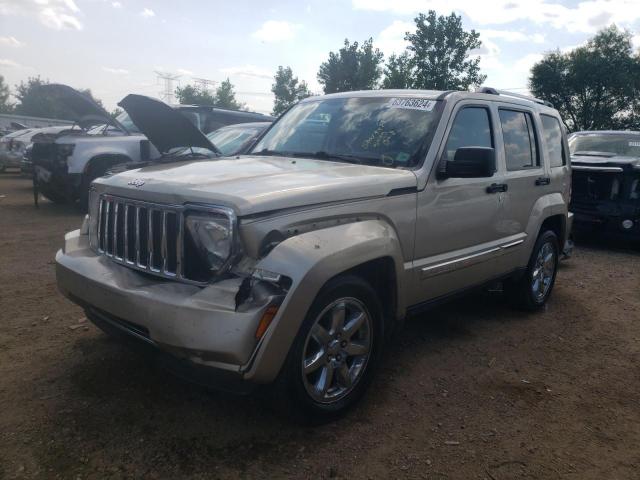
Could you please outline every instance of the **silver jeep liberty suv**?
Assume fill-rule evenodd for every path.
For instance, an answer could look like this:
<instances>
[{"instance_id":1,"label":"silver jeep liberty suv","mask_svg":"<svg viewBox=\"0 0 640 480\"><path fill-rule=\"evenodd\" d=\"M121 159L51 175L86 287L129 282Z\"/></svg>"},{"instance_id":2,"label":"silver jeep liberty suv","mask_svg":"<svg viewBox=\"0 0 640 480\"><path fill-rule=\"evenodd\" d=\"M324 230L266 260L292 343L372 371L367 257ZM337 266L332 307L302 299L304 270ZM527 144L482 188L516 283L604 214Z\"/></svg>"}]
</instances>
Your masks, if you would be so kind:
<instances>
[{"instance_id":1,"label":"silver jeep liberty suv","mask_svg":"<svg viewBox=\"0 0 640 480\"><path fill-rule=\"evenodd\" d=\"M307 98L286 112L261 136L250 154L231 159L184 156L95 180L90 196L90 211L81 228L66 235L64 248L56 255L59 290L86 310L87 317L107 332L132 338L150 346L173 370L224 389L246 392L271 383L283 401L316 418L327 418L344 411L361 397L372 377L390 333L405 317L441 299L501 279L507 297L518 307L536 311L551 297L560 253L572 224L568 210L571 176L566 135L557 111L540 100L484 88L476 92L391 90L352 92ZM144 131L145 116L129 112L134 122ZM195 130L178 138L197 138Z\"/></svg>"}]
</instances>

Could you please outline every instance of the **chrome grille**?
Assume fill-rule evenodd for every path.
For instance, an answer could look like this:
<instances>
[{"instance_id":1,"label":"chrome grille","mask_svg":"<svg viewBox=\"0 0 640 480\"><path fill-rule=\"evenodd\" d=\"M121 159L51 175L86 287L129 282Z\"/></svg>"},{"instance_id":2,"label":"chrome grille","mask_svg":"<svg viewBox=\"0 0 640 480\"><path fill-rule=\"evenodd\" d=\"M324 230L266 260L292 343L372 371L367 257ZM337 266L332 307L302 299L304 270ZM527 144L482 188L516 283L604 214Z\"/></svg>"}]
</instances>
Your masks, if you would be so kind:
<instances>
[{"instance_id":1,"label":"chrome grille","mask_svg":"<svg viewBox=\"0 0 640 480\"><path fill-rule=\"evenodd\" d=\"M98 207L97 232L95 250L115 261L137 269L165 277L183 279L182 263L183 253L183 208L137 201L106 195L102 195Z\"/></svg>"}]
</instances>

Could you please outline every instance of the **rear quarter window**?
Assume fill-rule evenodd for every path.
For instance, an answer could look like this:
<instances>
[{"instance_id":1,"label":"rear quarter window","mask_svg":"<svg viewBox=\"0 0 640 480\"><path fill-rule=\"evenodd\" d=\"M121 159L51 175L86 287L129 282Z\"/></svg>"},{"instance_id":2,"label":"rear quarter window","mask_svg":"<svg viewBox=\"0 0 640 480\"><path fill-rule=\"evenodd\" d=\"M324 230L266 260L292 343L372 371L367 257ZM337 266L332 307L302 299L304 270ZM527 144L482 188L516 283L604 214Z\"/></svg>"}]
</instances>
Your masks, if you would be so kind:
<instances>
[{"instance_id":1,"label":"rear quarter window","mask_svg":"<svg viewBox=\"0 0 640 480\"><path fill-rule=\"evenodd\" d=\"M562 134L562 128L557 118L547 115L542 114L541 117L547 157L549 160L551 167L560 167L566 165L567 162L565 149Z\"/></svg>"}]
</instances>

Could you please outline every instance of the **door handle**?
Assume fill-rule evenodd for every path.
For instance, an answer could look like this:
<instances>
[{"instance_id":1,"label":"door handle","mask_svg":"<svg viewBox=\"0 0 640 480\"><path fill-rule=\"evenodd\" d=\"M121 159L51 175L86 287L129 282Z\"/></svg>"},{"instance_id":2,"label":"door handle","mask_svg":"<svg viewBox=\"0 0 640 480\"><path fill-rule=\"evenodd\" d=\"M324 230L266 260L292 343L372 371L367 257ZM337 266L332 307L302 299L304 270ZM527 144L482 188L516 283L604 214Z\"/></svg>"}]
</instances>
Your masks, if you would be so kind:
<instances>
[{"instance_id":1,"label":"door handle","mask_svg":"<svg viewBox=\"0 0 640 480\"><path fill-rule=\"evenodd\" d=\"M538 186L549 185L551 181L552 180L548 177L540 177L535 180L535 185Z\"/></svg>"},{"instance_id":2,"label":"door handle","mask_svg":"<svg viewBox=\"0 0 640 480\"><path fill-rule=\"evenodd\" d=\"M494 183L492 184L486 188L487 193L492 193L505 192L509 189L507 184L502 184Z\"/></svg>"}]
</instances>

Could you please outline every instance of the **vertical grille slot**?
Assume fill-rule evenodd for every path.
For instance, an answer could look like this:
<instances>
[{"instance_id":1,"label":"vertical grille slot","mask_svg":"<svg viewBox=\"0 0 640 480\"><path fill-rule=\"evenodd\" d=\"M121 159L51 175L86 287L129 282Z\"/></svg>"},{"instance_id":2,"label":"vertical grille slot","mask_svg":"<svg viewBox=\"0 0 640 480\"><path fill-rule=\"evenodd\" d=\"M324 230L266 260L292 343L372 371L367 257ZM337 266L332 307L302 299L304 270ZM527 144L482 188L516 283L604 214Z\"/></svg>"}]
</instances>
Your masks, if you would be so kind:
<instances>
[{"instance_id":1,"label":"vertical grille slot","mask_svg":"<svg viewBox=\"0 0 640 480\"><path fill-rule=\"evenodd\" d=\"M132 205L126 205L125 209L125 222L126 227L125 234L125 247L126 251L125 256L125 260L129 263L135 263L137 258L136 254L137 250L136 245L136 241L137 237L136 232L136 207Z\"/></svg>"},{"instance_id":2,"label":"vertical grille slot","mask_svg":"<svg viewBox=\"0 0 640 480\"><path fill-rule=\"evenodd\" d=\"M149 220L147 207L138 207L138 220L139 220L137 233L139 241L138 256L138 266L142 266L147 267L149 258Z\"/></svg>"},{"instance_id":3,"label":"vertical grille slot","mask_svg":"<svg viewBox=\"0 0 640 480\"><path fill-rule=\"evenodd\" d=\"M124 259L125 251L125 204L120 202L115 202L115 207L114 212L115 216L114 227L114 236L115 240L114 245L114 256L119 260Z\"/></svg>"},{"instance_id":4,"label":"vertical grille slot","mask_svg":"<svg viewBox=\"0 0 640 480\"><path fill-rule=\"evenodd\" d=\"M112 256L114 249L114 234L113 236L114 228L114 201L107 201L106 204L105 237L105 250L108 256Z\"/></svg>"},{"instance_id":5,"label":"vertical grille slot","mask_svg":"<svg viewBox=\"0 0 640 480\"><path fill-rule=\"evenodd\" d=\"M179 224L178 226L178 215L173 212L166 212L166 250L167 254L165 258L166 260L166 266L165 268L166 272L176 274L177 272L178 239Z\"/></svg>"},{"instance_id":6,"label":"vertical grille slot","mask_svg":"<svg viewBox=\"0 0 640 480\"><path fill-rule=\"evenodd\" d=\"M185 275L183 258L184 242L183 230L184 214L180 206L166 206L104 195L100 199L98 207L97 232L97 247L98 253L106 255L113 261L144 271L167 278L176 278L181 280L198 282L198 280Z\"/></svg>"},{"instance_id":7,"label":"vertical grille slot","mask_svg":"<svg viewBox=\"0 0 640 480\"><path fill-rule=\"evenodd\" d=\"M161 271L163 266L163 248L162 250L163 242L163 212L159 210L154 209L150 211L150 225L149 229L150 233L150 264L152 269L156 271Z\"/></svg>"}]
</instances>

